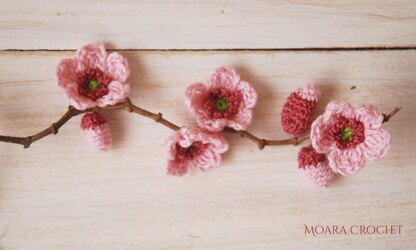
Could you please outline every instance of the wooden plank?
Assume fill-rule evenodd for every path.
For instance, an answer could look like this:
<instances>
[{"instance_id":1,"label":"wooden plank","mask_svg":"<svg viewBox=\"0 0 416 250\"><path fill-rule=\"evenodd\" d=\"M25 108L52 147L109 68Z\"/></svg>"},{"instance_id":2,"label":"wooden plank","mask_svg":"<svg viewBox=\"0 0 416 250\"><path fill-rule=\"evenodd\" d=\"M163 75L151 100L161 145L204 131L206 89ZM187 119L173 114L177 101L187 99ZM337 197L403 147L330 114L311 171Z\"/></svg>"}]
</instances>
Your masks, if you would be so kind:
<instances>
[{"instance_id":1,"label":"wooden plank","mask_svg":"<svg viewBox=\"0 0 416 250\"><path fill-rule=\"evenodd\" d=\"M379 47L416 46L416 34L414 28L416 24L416 2L411 0L388 0L383 2L371 0L353 1L253 1L130 1L126 0L116 1L53 1L47 0L27 1L0 1L0 49L77 49L80 45L96 41L107 41L110 47L120 49L186 49L287 48L334 47Z\"/></svg>"},{"instance_id":2,"label":"wooden plank","mask_svg":"<svg viewBox=\"0 0 416 250\"><path fill-rule=\"evenodd\" d=\"M338 178L332 187L326 190L315 189L296 169L296 157L299 147L287 146L259 151L254 144L231 135L226 135L232 147L225 156L223 166L209 173L197 173L181 178L165 176L162 166L164 162L160 146L171 131L149 120L120 111L107 114L113 132L114 150L105 154L96 153L88 147L79 129L79 116L68 122L57 135L48 137L33 144L28 151L17 145L0 144L0 245L2 249L75 249L132 248L149 249L234 248L285 248L317 247L335 248L341 245L353 249L364 245L368 248L411 248L416 240L415 196L416 192L414 166L416 160L412 138L416 133L416 114L415 109L416 51L329 52L125 52L133 71L131 100L150 110L162 112L166 117L178 124L196 124L184 108L182 94L187 84L207 80L209 72L221 65L229 65L237 68L242 77L253 84L260 96L251 131L263 137L286 138L280 127L279 112L285 98L293 89L309 82L317 82L322 89L323 97L319 107L320 112L329 100L339 98L357 105L363 102L370 102L387 112L399 104L404 108L393 120L385 125L393 137L393 145L388 155L380 162L371 162L359 173L349 178ZM62 91L55 86L55 66L61 58L71 57L74 52L0 52L0 134L26 135L43 129L64 113L67 104ZM316 237L304 234L304 225L403 225L402 235L324 235Z\"/></svg>"}]
</instances>

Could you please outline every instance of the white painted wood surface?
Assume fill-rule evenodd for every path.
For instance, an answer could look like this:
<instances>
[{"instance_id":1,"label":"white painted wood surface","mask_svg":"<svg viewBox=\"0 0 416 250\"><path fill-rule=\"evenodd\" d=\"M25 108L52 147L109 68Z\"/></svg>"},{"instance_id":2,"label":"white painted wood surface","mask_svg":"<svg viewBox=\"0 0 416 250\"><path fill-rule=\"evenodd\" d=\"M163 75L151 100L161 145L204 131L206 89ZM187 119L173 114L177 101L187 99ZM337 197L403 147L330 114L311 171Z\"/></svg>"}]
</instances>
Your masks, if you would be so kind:
<instances>
[{"instance_id":1,"label":"white painted wood surface","mask_svg":"<svg viewBox=\"0 0 416 250\"><path fill-rule=\"evenodd\" d=\"M363 170L349 178L338 178L331 188L325 190L315 189L297 169L296 155L300 146L270 147L260 152L253 143L227 134L231 147L220 168L206 174L196 173L181 179L164 175L161 146L171 131L153 121L121 111L107 113L114 136L114 150L105 154L94 153L79 130L79 117L72 119L58 133L35 143L26 151L19 145L0 144L0 229L2 249L193 249L197 248L236 249L362 248L371 249L411 249L416 239L415 196L416 192L415 155L412 136L416 134L416 118L415 107L416 51L282 52L122 52L130 61L133 74L131 100L149 110L162 112L164 116L178 124L196 124L183 105L182 93L189 83L208 80L208 75L216 66L225 65L236 67L244 79L252 83L260 95L251 131L261 136L272 138L288 138L280 129L279 112L285 98L295 88L309 82L317 82L324 94L319 107L320 112L330 99L340 98L357 105L367 100L386 112L400 104L404 109L385 126L393 136L393 145L388 155L380 162L369 162ZM60 59L73 56L73 52L0 52L0 134L27 135L44 128L59 117L66 109L64 94L55 84L54 70ZM315 237L304 234L304 225L404 225L401 235L327 235Z\"/></svg>"},{"instance_id":2,"label":"white painted wood surface","mask_svg":"<svg viewBox=\"0 0 416 250\"><path fill-rule=\"evenodd\" d=\"M62 58L72 57L75 49L86 43L105 42L108 48L130 50L121 52L128 58L132 71L130 81L132 86L131 99L141 106L155 112L162 112L166 118L180 125L192 125L196 123L184 107L182 95L185 87L194 82L207 81L209 73L221 64L235 67L256 89L260 96L250 131L264 138L289 138L281 131L279 114L286 97L296 88L310 82L316 82L324 94L316 112L322 112L328 100L342 99L356 105L369 101L387 113L396 106L402 106L403 110L385 125L393 137L393 146L385 158L377 162L370 162L357 174L348 178L339 177L328 190L314 188L297 169L296 155L301 146L270 147L260 152L251 142L232 135L225 135L231 146L221 167L209 173L196 173L180 178L166 176L163 167L165 161L161 149L163 142L172 132L148 119L121 111L106 112L113 133L114 149L106 154L95 153L88 145L79 128L80 117L72 118L57 134L35 142L27 151L18 145L0 143L0 249L355 249L413 249L416 241L416 157L413 140L416 130L416 32L416 2L411 0L393 1L197 1L8 1L0 1L0 134L25 136L44 129L65 112L67 104L63 91L56 86L55 67ZM304 225L403 225L401 235L305 235ZM261 50L266 49L306 49L302 51ZM380 49L372 51L352 50L367 47ZM326 50L343 47L348 51ZM249 50L222 51L217 49L241 49ZM307 48L321 48L318 52ZM397 48L390 51L381 48ZM186 51L162 51L166 49Z\"/></svg>"},{"instance_id":3,"label":"white painted wood surface","mask_svg":"<svg viewBox=\"0 0 416 250\"><path fill-rule=\"evenodd\" d=\"M414 0L369 0L329 1L325 0L303 1L189 1L185 0L163 1L133 1L129 0L115 1L82 1L64 0L60 1L42 0L1 0L0 5L0 49L75 49L84 44L97 41L108 41L115 49L207 49L230 48L286 48L337 47L416 46L416 5Z\"/></svg>"}]
</instances>

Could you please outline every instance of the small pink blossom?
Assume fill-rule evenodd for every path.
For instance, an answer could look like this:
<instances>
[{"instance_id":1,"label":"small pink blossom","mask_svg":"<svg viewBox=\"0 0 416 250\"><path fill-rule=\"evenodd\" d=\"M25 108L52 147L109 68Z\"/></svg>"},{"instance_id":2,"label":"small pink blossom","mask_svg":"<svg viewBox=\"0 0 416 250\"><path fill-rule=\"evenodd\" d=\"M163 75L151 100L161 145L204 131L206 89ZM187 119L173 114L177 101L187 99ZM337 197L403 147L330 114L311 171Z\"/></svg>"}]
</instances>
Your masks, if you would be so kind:
<instances>
[{"instance_id":1,"label":"small pink blossom","mask_svg":"<svg viewBox=\"0 0 416 250\"><path fill-rule=\"evenodd\" d=\"M90 44L80 48L76 53L75 58L71 59L63 59L59 64L56 71L59 86L64 89L71 105L78 109L82 110L96 106L101 107L118 103L126 98L129 92L129 84L125 82L130 74L130 70L126 59L116 52L108 54L102 44Z\"/></svg>"},{"instance_id":2,"label":"small pink blossom","mask_svg":"<svg viewBox=\"0 0 416 250\"><path fill-rule=\"evenodd\" d=\"M181 176L188 172L188 168L193 168L204 172L208 170L219 166L221 162L221 154L228 150L228 144L220 134L195 127L190 128L186 127L183 127L167 139L165 146L165 153L168 159L167 166L167 171L168 175Z\"/></svg>"},{"instance_id":3,"label":"small pink blossom","mask_svg":"<svg viewBox=\"0 0 416 250\"><path fill-rule=\"evenodd\" d=\"M353 108L347 103L340 101L331 101L328 105L324 114L320 116L313 122L311 130L311 138L313 146L317 152L326 154L332 170L343 175L348 176L356 172L365 166L366 159L375 160L385 156L390 146L390 135L386 130L382 128L383 116L375 107L365 104L357 108Z\"/></svg>"},{"instance_id":4,"label":"small pink blossom","mask_svg":"<svg viewBox=\"0 0 416 250\"><path fill-rule=\"evenodd\" d=\"M204 128L210 131L221 131L226 127L230 127L239 130L245 130L251 123L253 113L253 109L257 100L257 93L247 82L240 80L240 77L233 68L221 67L211 74L210 86L208 87L201 83L196 83L191 85L186 89L185 96L185 102L191 113L196 116L197 121L200 127Z\"/></svg>"}]
</instances>

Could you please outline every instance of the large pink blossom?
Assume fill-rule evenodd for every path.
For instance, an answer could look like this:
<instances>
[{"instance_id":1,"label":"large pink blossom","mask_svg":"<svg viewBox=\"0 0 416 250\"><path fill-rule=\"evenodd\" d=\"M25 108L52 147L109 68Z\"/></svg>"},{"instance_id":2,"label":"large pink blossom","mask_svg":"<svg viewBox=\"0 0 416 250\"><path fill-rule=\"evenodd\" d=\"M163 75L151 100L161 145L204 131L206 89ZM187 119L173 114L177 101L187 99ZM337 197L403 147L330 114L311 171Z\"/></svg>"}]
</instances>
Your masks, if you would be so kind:
<instances>
[{"instance_id":1,"label":"large pink blossom","mask_svg":"<svg viewBox=\"0 0 416 250\"><path fill-rule=\"evenodd\" d=\"M257 95L255 90L246 82L241 80L239 76L233 68L221 67L211 74L210 86L208 87L201 83L196 83L191 85L186 89L185 96L185 102L193 115L195 115L199 126L211 131L221 131L225 127L230 127L239 130L244 130L250 125L253 114L253 109L257 100Z\"/></svg>"},{"instance_id":2,"label":"large pink blossom","mask_svg":"<svg viewBox=\"0 0 416 250\"><path fill-rule=\"evenodd\" d=\"M170 175L181 176L188 172L188 168L196 169L204 172L208 170L219 166L221 162L221 154L228 150L228 144L220 134L214 132L210 132L200 128L194 127L191 128L183 127L167 139L165 146L165 153L168 159L167 166L167 173Z\"/></svg>"},{"instance_id":3,"label":"large pink blossom","mask_svg":"<svg viewBox=\"0 0 416 250\"><path fill-rule=\"evenodd\" d=\"M334 171L343 175L348 176L360 170L365 164L367 158L371 160L376 160L384 156L387 152L390 146L390 136L388 132L382 128L383 116L375 107L365 104L357 108L353 108L347 103L340 101L331 101L328 105L324 114L320 116L312 123L311 136L312 143L317 152L327 154L329 165Z\"/></svg>"},{"instance_id":4,"label":"large pink blossom","mask_svg":"<svg viewBox=\"0 0 416 250\"><path fill-rule=\"evenodd\" d=\"M102 107L108 105L112 105L124 100L127 96L129 92L129 85L126 81L130 73L127 60L118 53L114 52L107 54L105 47L101 44L90 44L80 48L76 53L75 58L69 59L63 59L59 64L56 71L59 86L64 89L71 105L78 109L82 110L96 106Z\"/></svg>"}]
</instances>

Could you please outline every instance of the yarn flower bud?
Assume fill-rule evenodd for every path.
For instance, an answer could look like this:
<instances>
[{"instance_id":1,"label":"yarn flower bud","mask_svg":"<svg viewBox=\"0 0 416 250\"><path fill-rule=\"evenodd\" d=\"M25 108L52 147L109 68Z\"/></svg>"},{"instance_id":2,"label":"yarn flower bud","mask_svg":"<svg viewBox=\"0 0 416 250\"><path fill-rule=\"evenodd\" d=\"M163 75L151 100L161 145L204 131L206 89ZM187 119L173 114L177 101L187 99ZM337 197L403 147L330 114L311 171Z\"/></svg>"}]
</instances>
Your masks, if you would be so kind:
<instances>
[{"instance_id":1,"label":"yarn flower bud","mask_svg":"<svg viewBox=\"0 0 416 250\"><path fill-rule=\"evenodd\" d=\"M106 120L103 115L96 112L88 113L83 116L81 120L81 128L88 140L91 146L97 149L98 151L103 152L108 151L112 146L112 138L110 129Z\"/></svg>"},{"instance_id":2,"label":"yarn flower bud","mask_svg":"<svg viewBox=\"0 0 416 250\"><path fill-rule=\"evenodd\" d=\"M221 67L211 74L210 87L200 83L191 84L186 90L185 95L185 104L196 118L199 126L208 130L217 132L222 130L226 127L230 127L239 130L245 130L251 123L253 113L253 109L257 101L257 94L250 84L240 79L240 75L233 69L225 67Z\"/></svg>"},{"instance_id":3,"label":"yarn flower bud","mask_svg":"<svg viewBox=\"0 0 416 250\"><path fill-rule=\"evenodd\" d=\"M186 174L189 168L195 169L204 172L219 166L221 162L221 155L228 150L228 144L223 137L219 133L211 132L195 127L190 128L186 127L182 127L166 140L164 151L167 158L167 172L169 175L180 176Z\"/></svg>"},{"instance_id":4,"label":"yarn flower bud","mask_svg":"<svg viewBox=\"0 0 416 250\"><path fill-rule=\"evenodd\" d=\"M297 136L307 131L312 121L312 117L314 109L316 105L319 100L320 94L318 87L314 84L309 84L305 86L298 89L289 95L283 107L281 114L281 123L284 131L290 134Z\"/></svg>"},{"instance_id":5,"label":"yarn flower bud","mask_svg":"<svg viewBox=\"0 0 416 250\"><path fill-rule=\"evenodd\" d=\"M299 169L301 169L304 173L313 183L319 187L328 187L331 183L334 176L334 172L331 169L328 164L328 160L324 154L320 154L311 146L307 147L304 147L299 151L298 156Z\"/></svg>"}]
</instances>

